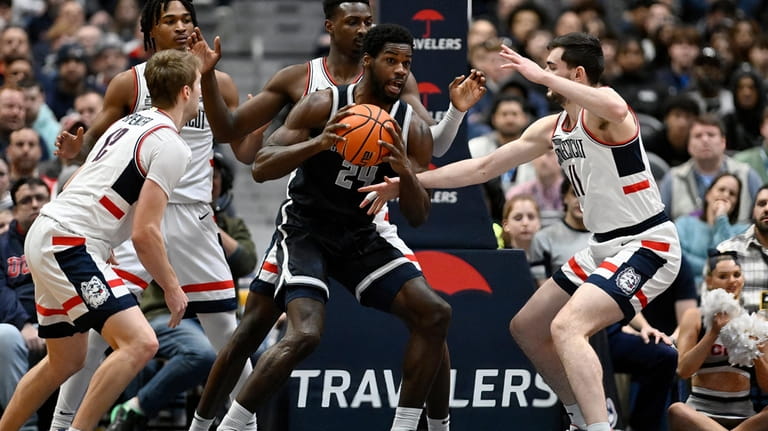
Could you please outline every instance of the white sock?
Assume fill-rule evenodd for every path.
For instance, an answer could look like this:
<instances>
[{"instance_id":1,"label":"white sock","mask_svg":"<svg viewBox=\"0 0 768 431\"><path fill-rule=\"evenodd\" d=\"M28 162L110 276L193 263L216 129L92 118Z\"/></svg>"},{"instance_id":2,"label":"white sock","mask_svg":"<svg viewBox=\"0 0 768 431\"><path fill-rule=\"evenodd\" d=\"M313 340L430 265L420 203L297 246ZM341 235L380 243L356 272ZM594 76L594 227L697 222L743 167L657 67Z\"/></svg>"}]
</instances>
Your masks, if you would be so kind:
<instances>
[{"instance_id":1,"label":"white sock","mask_svg":"<svg viewBox=\"0 0 768 431\"><path fill-rule=\"evenodd\" d=\"M450 431L450 415L442 419L437 419L427 418L428 428L429 431Z\"/></svg>"},{"instance_id":2,"label":"white sock","mask_svg":"<svg viewBox=\"0 0 768 431\"><path fill-rule=\"evenodd\" d=\"M202 418L197 412L195 412L193 418L192 422L190 426L189 431L208 431L213 421L213 418L209 419Z\"/></svg>"},{"instance_id":3,"label":"white sock","mask_svg":"<svg viewBox=\"0 0 768 431\"><path fill-rule=\"evenodd\" d=\"M69 427L68 430L69 431L81 431L73 427Z\"/></svg>"},{"instance_id":4,"label":"white sock","mask_svg":"<svg viewBox=\"0 0 768 431\"><path fill-rule=\"evenodd\" d=\"M217 430L220 431L242 431L253 418L254 414L241 405L237 401L233 401L229 410L222 420L222 421Z\"/></svg>"},{"instance_id":5,"label":"white sock","mask_svg":"<svg viewBox=\"0 0 768 431\"><path fill-rule=\"evenodd\" d=\"M594 423L590 425L587 426L587 431L611 431L610 423L606 422L601 422L599 423Z\"/></svg>"},{"instance_id":6,"label":"white sock","mask_svg":"<svg viewBox=\"0 0 768 431\"><path fill-rule=\"evenodd\" d=\"M141 407L139 403L138 397L134 397L130 399L125 403L125 406L134 411L144 416L144 412Z\"/></svg>"},{"instance_id":7,"label":"white sock","mask_svg":"<svg viewBox=\"0 0 768 431\"><path fill-rule=\"evenodd\" d=\"M586 420L585 420L578 404L575 403L570 405L564 405L566 411L569 417L572 424L582 429L586 429L587 427Z\"/></svg>"},{"instance_id":8,"label":"white sock","mask_svg":"<svg viewBox=\"0 0 768 431\"><path fill-rule=\"evenodd\" d=\"M391 431L414 431L417 429L420 417L423 409L417 408L397 407Z\"/></svg>"}]
</instances>

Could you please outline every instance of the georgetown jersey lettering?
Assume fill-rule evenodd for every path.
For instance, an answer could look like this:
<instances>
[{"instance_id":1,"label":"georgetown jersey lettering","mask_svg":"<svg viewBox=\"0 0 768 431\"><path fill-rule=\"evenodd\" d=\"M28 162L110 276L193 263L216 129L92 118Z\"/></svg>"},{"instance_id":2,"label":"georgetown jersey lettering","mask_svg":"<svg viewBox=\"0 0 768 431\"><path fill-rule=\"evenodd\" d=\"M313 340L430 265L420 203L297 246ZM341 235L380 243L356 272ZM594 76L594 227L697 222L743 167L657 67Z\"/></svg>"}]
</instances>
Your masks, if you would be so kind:
<instances>
[{"instance_id":1,"label":"georgetown jersey lettering","mask_svg":"<svg viewBox=\"0 0 768 431\"><path fill-rule=\"evenodd\" d=\"M374 217L366 214L366 209L358 208L364 194L357 191L359 187L383 181L385 175L391 177L397 175L387 163L367 167L355 165L345 160L333 150L325 150L304 161L296 170L288 185L289 198L293 200L294 204L311 212L313 218L346 226L362 226L371 224ZM404 102L397 100L388 113L402 128L402 135L407 150L407 137L413 112L411 106ZM329 120L343 107L354 102L354 84L346 86L331 87L333 102Z\"/></svg>"},{"instance_id":2,"label":"georgetown jersey lettering","mask_svg":"<svg viewBox=\"0 0 768 431\"><path fill-rule=\"evenodd\" d=\"M611 145L601 142L590 134L583 124L583 109L570 130L565 127L567 115L564 110L559 116L552 137L553 148L564 174L571 181L575 193L584 212L584 222L587 229L595 233L603 233L626 227L633 226L662 212L663 207L657 185L652 175L639 132L639 126L637 135L628 141L617 145Z\"/></svg>"},{"instance_id":3,"label":"georgetown jersey lettering","mask_svg":"<svg viewBox=\"0 0 768 431\"><path fill-rule=\"evenodd\" d=\"M208 123L201 96L199 104L199 112L197 117L189 121L181 130L181 136L188 145L192 153L192 160L187 171L173 192L169 200L170 203L194 203L199 202L210 203L212 199L212 185L213 135ZM133 67L135 81L136 95L133 112L150 108L152 104L144 75L146 62Z\"/></svg>"}]
</instances>

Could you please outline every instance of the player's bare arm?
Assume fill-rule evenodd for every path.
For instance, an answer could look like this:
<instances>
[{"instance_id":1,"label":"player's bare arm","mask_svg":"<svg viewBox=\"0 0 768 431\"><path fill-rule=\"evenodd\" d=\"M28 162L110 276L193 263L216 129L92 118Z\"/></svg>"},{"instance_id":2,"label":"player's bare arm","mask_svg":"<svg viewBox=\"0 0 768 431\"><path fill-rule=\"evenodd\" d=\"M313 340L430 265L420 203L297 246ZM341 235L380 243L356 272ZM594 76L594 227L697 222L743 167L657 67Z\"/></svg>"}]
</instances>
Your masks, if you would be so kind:
<instances>
[{"instance_id":1,"label":"player's bare arm","mask_svg":"<svg viewBox=\"0 0 768 431\"><path fill-rule=\"evenodd\" d=\"M414 116L409 129L408 140L409 144L407 150L403 144L400 126L393 127L389 125L384 126L394 138L393 145L383 141L379 142L390 150L390 154L382 160L390 165L399 176L401 196L399 203L401 211L411 226L417 226L423 224L427 219L431 204L429 194L416 177L416 173L426 171L432 155L432 138L427 124L419 118Z\"/></svg>"},{"instance_id":2,"label":"player's bare arm","mask_svg":"<svg viewBox=\"0 0 768 431\"><path fill-rule=\"evenodd\" d=\"M347 115L346 109L339 110L331 121L327 121L332 105L332 97L330 89L312 93L301 99L288 115L284 124L271 135L266 145L256 154L256 158L252 166L252 175L255 181L261 182L282 177L297 168L304 161L319 152L330 149L335 143L345 140L334 132L349 127L340 120ZM312 130L323 130L318 136L310 137Z\"/></svg>"},{"instance_id":3,"label":"player's bare arm","mask_svg":"<svg viewBox=\"0 0 768 431\"><path fill-rule=\"evenodd\" d=\"M97 115L88 131L83 135L79 134L75 136L63 130L57 138L56 144L58 148L56 155L65 160L77 159L81 161L85 159L95 143L107 129L112 124L130 112L135 96L135 79L133 70L129 69L118 74L110 83L105 93L102 111Z\"/></svg>"},{"instance_id":4,"label":"player's bare arm","mask_svg":"<svg viewBox=\"0 0 768 431\"><path fill-rule=\"evenodd\" d=\"M466 159L446 165L437 169L423 172L417 174L420 183L427 189L438 188L454 188L483 183L500 175L510 169L532 160L552 148L551 139L551 132L555 126L557 119L557 115L552 115L542 118L530 125L523 133L520 138L500 147L493 152L483 157ZM399 195L399 179L395 178L385 182L360 188L362 192L377 191L377 195L367 213L374 213L381 209L387 201L393 199ZM361 203L361 207L368 205L370 201L366 199Z\"/></svg>"},{"instance_id":5,"label":"player's bare arm","mask_svg":"<svg viewBox=\"0 0 768 431\"><path fill-rule=\"evenodd\" d=\"M181 288L175 273L169 262L161 229L161 221L168 201L168 197L160 186L152 180L144 181L138 200L132 226L132 239L138 256L142 264L164 291L166 304L171 312L171 318L168 325L173 328L180 323L186 309L188 298Z\"/></svg>"}]
</instances>

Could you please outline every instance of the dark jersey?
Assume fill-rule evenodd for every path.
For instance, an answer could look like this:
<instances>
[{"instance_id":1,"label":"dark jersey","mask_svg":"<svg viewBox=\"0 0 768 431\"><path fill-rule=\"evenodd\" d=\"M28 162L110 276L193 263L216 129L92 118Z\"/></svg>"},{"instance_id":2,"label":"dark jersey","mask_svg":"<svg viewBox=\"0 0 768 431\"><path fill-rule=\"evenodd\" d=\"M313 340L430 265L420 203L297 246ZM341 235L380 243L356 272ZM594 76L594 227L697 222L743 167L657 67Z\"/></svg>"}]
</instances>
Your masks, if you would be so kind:
<instances>
[{"instance_id":1,"label":"dark jersey","mask_svg":"<svg viewBox=\"0 0 768 431\"><path fill-rule=\"evenodd\" d=\"M347 227L370 225L374 217L366 214L367 209L362 209L358 207L365 194L358 191L360 187L384 181L384 176L392 177L397 175L388 163L367 167L355 165L345 160L333 150L326 150L311 157L303 162L297 169L289 182L288 189L289 198L301 213L307 215L312 219L322 223L329 222ZM407 135L413 112L412 108L406 102L397 101L388 113L401 126L404 143L407 149ZM333 106L329 119L333 117L339 109L354 102L354 88L356 84L335 87L330 87L333 94Z\"/></svg>"}]
</instances>

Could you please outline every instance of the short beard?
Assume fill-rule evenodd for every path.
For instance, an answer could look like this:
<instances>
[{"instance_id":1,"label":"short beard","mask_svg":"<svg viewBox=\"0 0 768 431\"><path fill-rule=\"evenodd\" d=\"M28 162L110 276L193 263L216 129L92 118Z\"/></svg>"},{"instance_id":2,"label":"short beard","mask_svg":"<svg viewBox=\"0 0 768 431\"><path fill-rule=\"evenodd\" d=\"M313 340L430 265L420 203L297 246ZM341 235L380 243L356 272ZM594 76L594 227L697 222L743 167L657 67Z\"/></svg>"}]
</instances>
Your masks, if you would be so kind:
<instances>
[{"instance_id":1,"label":"short beard","mask_svg":"<svg viewBox=\"0 0 768 431\"><path fill-rule=\"evenodd\" d=\"M555 104L558 106L564 106L566 101L566 98L560 94L554 92L550 90L550 91L547 92L546 96L547 100L553 104Z\"/></svg>"},{"instance_id":2,"label":"short beard","mask_svg":"<svg viewBox=\"0 0 768 431\"><path fill-rule=\"evenodd\" d=\"M389 104L393 104L399 100L400 94L396 96L392 96L385 91L385 83L373 74L371 76L371 81L373 85L374 94L377 99L384 103Z\"/></svg>"}]
</instances>

